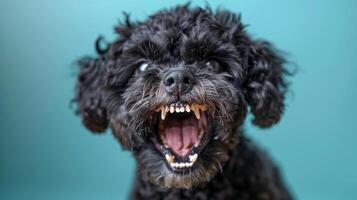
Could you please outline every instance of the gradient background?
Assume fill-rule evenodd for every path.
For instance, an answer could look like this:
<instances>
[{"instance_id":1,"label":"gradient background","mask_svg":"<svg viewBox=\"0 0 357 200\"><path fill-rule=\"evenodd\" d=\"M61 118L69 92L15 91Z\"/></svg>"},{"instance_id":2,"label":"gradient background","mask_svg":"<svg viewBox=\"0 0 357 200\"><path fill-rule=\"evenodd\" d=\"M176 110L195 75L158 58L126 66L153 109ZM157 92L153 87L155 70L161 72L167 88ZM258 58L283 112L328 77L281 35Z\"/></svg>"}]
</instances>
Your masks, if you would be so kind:
<instances>
[{"instance_id":1,"label":"gradient background","mask_svg":"<svg viewBox=\"0 0 357 200\"><path fill-rule=\"evenodd\" d=\"M185 1L162 1L76 0L51 1L47 0L1 0L0 5L0 182L0 199L125 199L131 187L135 164L130 154L122 151L115 139L109 133L99 136L90 134L80 123L80 119L74 116L74 109L68 105L74 93L75 71L74 61L82 55L94 55L94 41L99 34L103 34L109 40L114 39L113 28L122 11L129 11L135 19L141 20L161 8L166 8ZM356 119L357 81L356 77L357 69L357 1L353 0L332 1L328 0L262 0L216 1L210 0L212 8L220 5L233 11L242 13L244 22L250 25L247 30L257 38L263 37L273 42L280 48L290 53L289 59L299 66L300 72L291 79L293 92L288 96L286 113L279 125L269 130L260 130L247 124L248 132L268 151L283 168L285 177L297 199L310 200L322 199L326 200L339 199L348 200L357 199L357 147L356 143L357 123ZM194 5L205 5L204 1L194 1Z\"/></svg>"}]
</instances>

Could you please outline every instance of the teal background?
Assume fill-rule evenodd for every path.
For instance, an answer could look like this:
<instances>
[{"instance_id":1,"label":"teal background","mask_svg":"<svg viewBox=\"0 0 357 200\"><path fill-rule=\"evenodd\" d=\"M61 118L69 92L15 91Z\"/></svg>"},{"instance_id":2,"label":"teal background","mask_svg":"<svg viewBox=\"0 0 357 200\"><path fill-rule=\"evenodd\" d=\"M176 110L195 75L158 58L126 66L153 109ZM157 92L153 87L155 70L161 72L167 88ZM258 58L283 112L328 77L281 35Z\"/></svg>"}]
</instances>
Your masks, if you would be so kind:
<instances>
[{"instance_id":1,"label":"teal background","mask_svg":"<svg viewBox=\"0 0 357 200\"><path fill-rule=\"evenodd\" d=\"M129 11L135 19L143 19L161 8L166 8L185 1L146 1L132 0L128 1L110 0L105 1L83 0L63 0L59 1L37 0L1 0L0 5L0 199L125 199L130 191L135 165L130 153L122 151L115 139L108 133L100 136L90 134L81 124L79 118L75 117L69 103L74 93L75 70L74 61L82 55L94 55L94 41L99 34L103 34L109 40L114 39L113 28L122 11ZM356 75L357 59L357 1L353 0L334 1L330 0L260 0L209 1L212 7L220 5L233 11L242 13L244 22L250 25L247 30L257 38L266 38L290 54L289 59L299 67L299 73L292 78L292 90L287 99L287 109L282 121L274 128L267 130L261 130L248 125L248 132L268 151L283 168L285 177L298 199L310 200L357 199L357 147L356 143L357 83ZM193 5L205 5L204 1L194 1Z\"/></svg>"}]
</instances>

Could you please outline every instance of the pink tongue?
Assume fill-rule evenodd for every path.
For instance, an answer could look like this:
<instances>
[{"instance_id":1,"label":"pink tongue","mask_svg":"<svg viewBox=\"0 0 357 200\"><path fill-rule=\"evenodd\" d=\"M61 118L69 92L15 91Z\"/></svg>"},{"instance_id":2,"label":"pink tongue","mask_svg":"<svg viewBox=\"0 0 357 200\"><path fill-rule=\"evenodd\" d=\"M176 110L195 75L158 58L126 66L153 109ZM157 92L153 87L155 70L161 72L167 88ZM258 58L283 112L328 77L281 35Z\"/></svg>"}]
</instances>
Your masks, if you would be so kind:
<instances>
[{"instance_id":1,"label":"pink tongue","mask_svg":"<svg viewBox=\"0 0 357 200\"><path fill-rule=\"evenodd\" d=\"M198 120L193 116L191 116L187 118L182 120L173 118L167 118L165 122L164 136L168 145L177 155L181 156L185 156L191 149L198 138Z\"/></svg>"}]
</instances>

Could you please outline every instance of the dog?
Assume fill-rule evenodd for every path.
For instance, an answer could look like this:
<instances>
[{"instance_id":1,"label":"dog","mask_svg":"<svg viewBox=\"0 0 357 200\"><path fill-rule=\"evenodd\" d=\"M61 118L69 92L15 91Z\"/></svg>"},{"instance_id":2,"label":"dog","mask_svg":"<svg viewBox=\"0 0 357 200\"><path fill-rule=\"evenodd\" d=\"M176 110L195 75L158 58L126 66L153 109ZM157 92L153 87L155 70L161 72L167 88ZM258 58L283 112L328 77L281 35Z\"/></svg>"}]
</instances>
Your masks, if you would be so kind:
<instances>
[{"instance_id":1,"label":"dog","mask_svg":"<svg viewBox=\"0 0 357 200\"><path fill-rule=\"evenodd\" d=\"M284 97L289 87L286 78L289 73L285 66L285 59L273 45L267 41L254 39L248 34L240 16L226 10L195 7L182 5L169 9L160 11L141 22L131 22L129 15L124 13L126 19L114 28L119 38L103 47L101 37L96 42L98 55L93 58L86 57L78 60L79 71L77 79L75 100L78 114L86 128L95 133L102 133L109 127L124 149L131 151L137 162L136 176L130 199L197 199L288 200L293 198L283 180L277 167L265 152L252 142L243 132L243 123L248 112L252 113L254 125L263 128L271 127L279 121L284 111Z\"/></svg>"}]
</instances>

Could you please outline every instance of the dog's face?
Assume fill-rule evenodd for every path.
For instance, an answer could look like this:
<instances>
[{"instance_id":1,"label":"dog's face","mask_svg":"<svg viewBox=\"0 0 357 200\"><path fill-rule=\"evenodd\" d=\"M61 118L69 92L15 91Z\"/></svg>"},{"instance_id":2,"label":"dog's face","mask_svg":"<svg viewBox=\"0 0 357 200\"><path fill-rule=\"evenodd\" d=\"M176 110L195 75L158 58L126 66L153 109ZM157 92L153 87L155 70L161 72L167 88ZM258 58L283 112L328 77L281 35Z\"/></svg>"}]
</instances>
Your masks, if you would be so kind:
<instances>
[{"instance_id":1,"label":"dog's face","mask_svg":"<svg viewBox=\"0 0 357 200\"><path fill-rule=\"evenodd\" d=\"M116 28L121 37L105 50L98 50L101 54L98 59L85 59L80 62L81 66L77 86L77 95L78 111L87 127L94 132L102 132L109 126L124 148L132 150L138 161L139 171L143 179L166 188L190 188L209 181L218 172L223 170L224 163L229 160L231 151L239 141L238 134L249 107L254 116L253 123L261 127L269 127L279 121L283 108L283 99L285 87L283 79L282 60L267 42L253 41L245 32L239 18L232 13L220 11L215 14L209 10L193 9L183 6L172 10L159 12L143 23L131 24L128 19L126 24Z\"/></svg>"}]
</instances>

